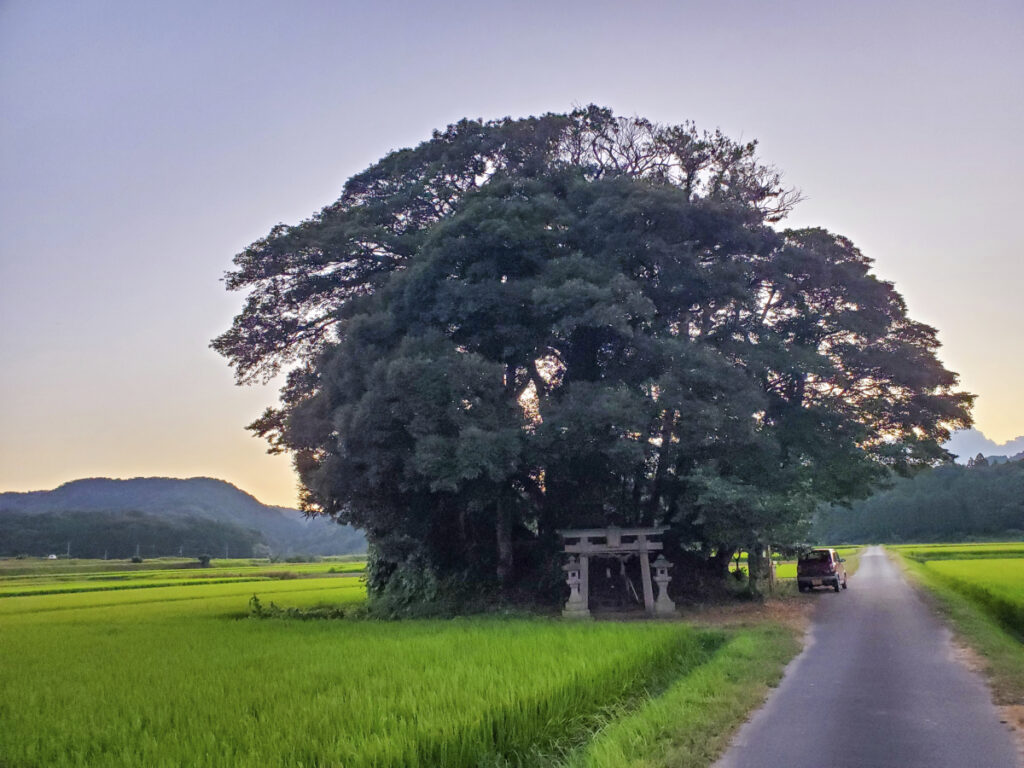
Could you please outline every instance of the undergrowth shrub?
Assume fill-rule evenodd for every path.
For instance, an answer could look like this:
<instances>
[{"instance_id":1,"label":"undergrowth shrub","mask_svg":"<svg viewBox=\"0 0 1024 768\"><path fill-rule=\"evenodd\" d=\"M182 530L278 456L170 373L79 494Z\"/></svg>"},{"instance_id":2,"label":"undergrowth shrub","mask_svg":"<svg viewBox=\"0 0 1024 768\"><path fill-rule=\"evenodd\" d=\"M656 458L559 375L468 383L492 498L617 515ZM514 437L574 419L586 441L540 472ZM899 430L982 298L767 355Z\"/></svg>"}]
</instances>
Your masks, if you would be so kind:
<instances>
[{"instance_id":1,"label":"undergrowth shrub","mask_svg":"<svg viewBox=\"0 0 1024 768\"><path fill-rule=\"evenodd\" d=\"M335 606L322 606L307 608L289 607L283 608L272 602L266 607L255 593L249 601L249 614L251 618L263 619L276 618L306 620L319 619L341 619L346 617L345 609Z\"/></svg>"}]
</instances>

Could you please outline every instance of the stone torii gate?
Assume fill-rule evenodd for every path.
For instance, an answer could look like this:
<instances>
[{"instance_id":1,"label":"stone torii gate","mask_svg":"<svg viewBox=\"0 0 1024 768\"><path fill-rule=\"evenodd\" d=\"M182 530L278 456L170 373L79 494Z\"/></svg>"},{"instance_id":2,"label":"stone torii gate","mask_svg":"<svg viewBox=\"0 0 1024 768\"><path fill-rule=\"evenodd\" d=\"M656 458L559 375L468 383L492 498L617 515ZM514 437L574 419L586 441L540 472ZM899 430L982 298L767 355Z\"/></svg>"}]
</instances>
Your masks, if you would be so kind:
<instances>
[{"instance_id":1,"label":"stone torii gate","mask_svg":"<svg viewBox=\"0 0 1024 768\"><path fill-rule=\"evenodd\" d=\"M662 616L675 614L675 604L668 598L667 585L671 579L667 570L673 566L661 553L654 563L656 574L654 580L659 586L658 600L654 599L649 553L663 550L663 542L649 540L664 533L668 527L624 528L612 527L605 528L562 530L557 531L564 541L564 552L570 556L568 562L563 568L567 574L567 582L570 588L570 597L563 611L563 617L589 618L589 558L595 556L606 555L619 557L637 555L640 561L645 610L649 614Z\"/></svg>"}]
</instances>

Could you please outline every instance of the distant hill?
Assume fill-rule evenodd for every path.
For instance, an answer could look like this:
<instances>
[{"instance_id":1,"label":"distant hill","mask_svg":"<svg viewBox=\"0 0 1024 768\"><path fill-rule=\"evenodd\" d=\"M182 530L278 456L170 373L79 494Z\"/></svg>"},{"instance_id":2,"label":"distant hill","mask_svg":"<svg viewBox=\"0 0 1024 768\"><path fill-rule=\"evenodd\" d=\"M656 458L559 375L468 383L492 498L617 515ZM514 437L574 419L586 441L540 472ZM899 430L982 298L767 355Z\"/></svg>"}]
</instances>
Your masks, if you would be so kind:
<instances>
[{"instance_id":1,"label":"distant hill","mask_svg":"<svg viewBox=\"0 0 1024 768\"><path fill-rule=\"evenodd\" d=\"M126 556L121 550L133 537L144 555L206 552L221 557L225 549L234 556L250 556L266 549L275 554L343 554L366 551L366 539L358 530L323 519L308 519L296 510L265 505L249 494L224 481L210 478L137 478L125 480L94 478L68 482L53 490L22 493L0 493L0 556L22 553L35 554L65 551L66 541L75 533L79 543L72 540L72 554L83 556L102 556L104 552L85 554L83 546L99 547L105 537L111 542L106 548L112 558ZM47 552L25 550L30 542L35 550L42 546Z\"/></svg>"},{"instance_id":2,"label":"distant hill","mask_svg":"<svg viewBox=\"0 0 1024 768\"><path fill-rule=\"evenodd\" d=\"M1024 436L1018 437L1003 444L999 444L988 438L980 431L976 429L969 429L956 431L949 441L943 446L949 451L957 456L957 462L963 464L972 459L980 453L987 457L1010 457L1010 461L1024 458Z\"/></svg>"},{"instance_id":3,"label":"distant hill","mask_svg":"<svg viewBox=\"0 0 1024 768\"><path fill-rule=\"evenodd\" d=\"M988 455L984 456L989 465L1003 464L1011 462L1024 461L1024 451L1022 453L1010 456L1002 455Z\"/></svg>"}]
</instances>

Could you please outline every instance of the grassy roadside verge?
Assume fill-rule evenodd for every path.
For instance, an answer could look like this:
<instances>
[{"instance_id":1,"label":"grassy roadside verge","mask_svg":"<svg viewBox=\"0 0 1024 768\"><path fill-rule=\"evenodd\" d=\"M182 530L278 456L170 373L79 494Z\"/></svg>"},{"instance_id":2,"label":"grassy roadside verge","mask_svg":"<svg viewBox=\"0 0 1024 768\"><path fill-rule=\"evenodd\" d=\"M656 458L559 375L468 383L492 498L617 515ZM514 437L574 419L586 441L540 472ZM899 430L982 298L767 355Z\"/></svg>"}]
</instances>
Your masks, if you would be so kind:
<instances>
[{"instance_id":1,"label":"grassy roadside verge","mask_svg":"<svg viewBox=\"0 0 1024 768\"><path fill-rule=\"evenodd\" d=\"M651 768L666 766L677 768L703 768L711 764L727 746L733 732L764 699L770 688L777 684L787 663L800 648L794 631L770 624L756 628L737 630L709 661L679 678L661 695L650 700L633 713L609 723L566 761L566 768Z\"/></svg>"},{"instance_id":2,"label":"grassy roadside verge","mask_svg":"<svg viewBox=\"0 0 1024 768\"><path fill-rule=\"evenodd\" d=\"M979 657L981 669L988 678L997 704L1008 706L1020 705L1024 700L1024 656L1020 640L1011 634L983 607L958 591L938 575L930 571L919 562L889 548L890 553L895 554L913 581L927 590L937 608L949 620L957 634Z\"/></svg>"}]
</instances>

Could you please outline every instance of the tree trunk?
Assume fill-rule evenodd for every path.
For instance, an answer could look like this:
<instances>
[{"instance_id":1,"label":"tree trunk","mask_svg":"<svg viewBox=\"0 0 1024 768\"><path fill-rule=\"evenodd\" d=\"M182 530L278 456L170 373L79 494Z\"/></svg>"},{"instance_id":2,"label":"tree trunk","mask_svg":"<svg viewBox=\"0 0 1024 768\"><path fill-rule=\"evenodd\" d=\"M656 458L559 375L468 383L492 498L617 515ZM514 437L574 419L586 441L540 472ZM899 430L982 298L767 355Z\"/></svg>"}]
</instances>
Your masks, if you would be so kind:
<instances>
[{"instance_id":1,"label":"tree trunk","mask_svg":"<svg viewBox=\"0 0 1024 768\"><path fill-rule=\"evenodd\" d=\"M733 545L719 543L716 548L716 554L709 558L709 565L715 576L724 579L728 576L729 568L735 549Z\"/></svg>"},{"instance_id":2,"label":"tree trunk","mask_svg":"<svg viewBox=\"0 0 1024 768\"><path fill-rule=\"evenodd\" d=\"M496 570L497 576L503 588L510 582L514 571L514 560L512 540L512 523L510 511L506 502L500 499L497 504L496 515L496 540L498 561Z\"/></svg>"},{"instance_id":3,"label":"tree trunk","mask_svg":"<svg viewBox=\"0 0 1024 768\"><path fill-rule=\"evenodd\" d=\"M648 511L649 524L653 524L657 520L660 510L660 499L663 491L664 479L667 473L667 466L673 428L675 423L675 409L666 409L662 416L659 434L661 439L661 444L657 451L657 463L650 496Z\"/></svg>"},{"instance_id":4,"label":"tree trunk","mask_svg":"<svg viewBox=\"0 0 1024 768\"><path fill-rule=\"evenodd\" d=\"M761 581L764 577L765 567L764 547L760 544L756 544L748 547L748 592L751 597L758 598L763 596Z\"/></svg>"}]
</instances>

